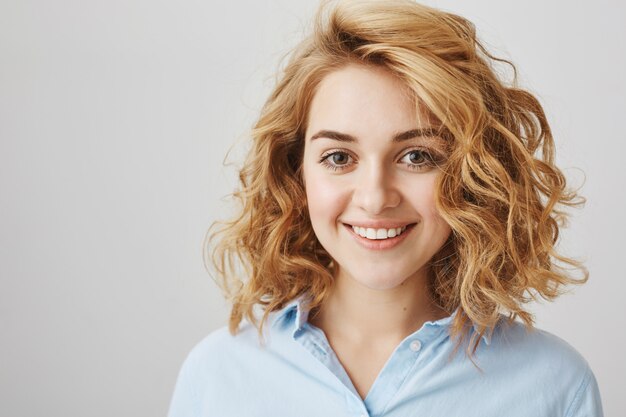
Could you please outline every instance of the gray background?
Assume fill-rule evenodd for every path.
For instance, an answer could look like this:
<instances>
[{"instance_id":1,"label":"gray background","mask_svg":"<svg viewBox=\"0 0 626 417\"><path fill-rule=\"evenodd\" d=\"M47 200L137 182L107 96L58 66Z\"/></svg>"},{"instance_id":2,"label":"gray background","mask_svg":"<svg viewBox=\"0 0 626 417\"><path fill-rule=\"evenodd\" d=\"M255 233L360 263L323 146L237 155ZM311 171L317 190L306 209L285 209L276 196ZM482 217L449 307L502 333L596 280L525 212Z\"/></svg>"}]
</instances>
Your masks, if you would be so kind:
<instances>
[{"instance_id":1,"label":"gray background","mask_svg":"<svg viewBox=\"0 0 626 417\"><path fill-rule=\"evenodd\" d=\"M237 2L126 0L90 1L1 0L0 13L0 416L158 416L166 413L179 366L190 348L210 331L225 323L227 308L203 266L201 251L205 231L213 220L227 216L230 205L220 199L236 185L236 170L221 165L227 150L238 141L229 160L237 163L244 147L247 132L272 84L280 58L300 37L317 4L313 1L274 0ZM551 304L534 305L538 326L562 336L588 359L599 381L607 417L620 415L626 407L623 391L625 324L623 255L625 228L622 158L626 149L623 124L626 110L625 5L617 1L441 1L426 2L461 14L473 20L492 51L511 59L520 66L521 84L538 93L552 123L557 140L559 160L573 184L580 184L589 204L573 213L571 227L564 232L561 247L565 252L585 260L591 272L590 282Z\"/></svg>"}]
</instances>

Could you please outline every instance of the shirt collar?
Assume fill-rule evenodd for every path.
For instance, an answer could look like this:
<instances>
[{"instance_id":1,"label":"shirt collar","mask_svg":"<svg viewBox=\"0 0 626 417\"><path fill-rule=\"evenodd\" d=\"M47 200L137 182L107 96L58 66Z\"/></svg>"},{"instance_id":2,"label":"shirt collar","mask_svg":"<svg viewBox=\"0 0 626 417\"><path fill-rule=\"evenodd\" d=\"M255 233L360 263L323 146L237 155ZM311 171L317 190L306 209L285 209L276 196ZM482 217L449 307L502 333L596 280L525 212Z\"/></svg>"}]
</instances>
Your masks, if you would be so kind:
<instances>
[{"instance_id":1,"label":"shirt collar","mask_svg":"<svg viewBox=\"0 0 626 417\"><path fill-rule=\"evenodd\" d=\"M308 305L311 299L309 295L305 293L297 297L288 303L286 306L279 310L271 321L272 327L276 326L279 322L283 321L287 323L293 322L292 331L294 333L302 328L308 319L309 311ZM432 321L428 321L424 323L423 327L427 326L442 327L449 328L459 309L457 308L451 315L441 319ZM491 342L492 331L486 331L481 338L488 346ZM474 331L478 332L478 327L474 324Z\"/></svg>"},{"instance_id":2,"label":"shirt collar","mask_svg":"<svg viewBox=\"0 0 626 417\"><path fill-rule=\"evenodd\" d=\"M287 305L277 312L275 316L272 320L272 326L274 326L281 321L289 319L295 314L294 331L301 328L308 320L309 310L308 305L310 298L307 294L303 294L290 301Z\"/></svg>"}]
</instances>

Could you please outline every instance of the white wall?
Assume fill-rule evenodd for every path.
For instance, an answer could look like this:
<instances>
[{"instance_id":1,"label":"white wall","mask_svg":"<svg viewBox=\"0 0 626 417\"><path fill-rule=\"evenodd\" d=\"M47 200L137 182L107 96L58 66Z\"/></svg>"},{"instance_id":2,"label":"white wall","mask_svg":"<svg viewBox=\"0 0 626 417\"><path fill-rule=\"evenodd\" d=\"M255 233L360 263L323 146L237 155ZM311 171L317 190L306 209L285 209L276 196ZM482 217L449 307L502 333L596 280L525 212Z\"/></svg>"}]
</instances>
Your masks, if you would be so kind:
<instances>
[{"instance_id":1,"label":"white wall","mask_svg":"<svg viewBox=\"0 0 626 417\"><path fill-rule=\"evenodd\" d=\"M280 0L225 2L121 0L97 1L0 0L0 416L152 416L165 415L179 366L188 350L207 333L225 323L227 308L202 265L201 246L208 224L226 215L229 206L219 199L235 188L235 169L222 167L222 159L233 142L243 139L272 84L280 57L297 41L317 2ZM623 358L626 276L620 264L625 230L622 156L626 148L623 124L626 107L625 5L616 1L432 1L426 3L457 12L473 20L492 50L518 63L522 84L539 94L551 119L559 148L559 160L574 181L587 177L582 192L589 200L585 209L573 212L572 227L564 233L562 247L570 254L586 259L591 275L589 283L551 305L535 306L539 326L557 334L577 348L588 359L599 381L607 417L626 409L621 377L626 371Z\"/></svg>"}]
</instances>

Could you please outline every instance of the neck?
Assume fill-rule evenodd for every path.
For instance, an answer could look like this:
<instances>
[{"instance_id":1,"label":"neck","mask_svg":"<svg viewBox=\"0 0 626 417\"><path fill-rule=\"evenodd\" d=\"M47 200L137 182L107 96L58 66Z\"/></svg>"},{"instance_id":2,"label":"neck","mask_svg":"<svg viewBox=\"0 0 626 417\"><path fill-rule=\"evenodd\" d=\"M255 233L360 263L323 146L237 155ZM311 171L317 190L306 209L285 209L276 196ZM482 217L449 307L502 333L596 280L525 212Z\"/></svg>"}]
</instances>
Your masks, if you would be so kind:
<instances>
[{"instance_id":1,"label":"neck","mask_svg":"<svg viewBox=\"0 0 626 417\"><path fill-rule=\"evenodd\" d=\"M365 341L397 344L407 336L419 329L426 321L439 319L450 315L433 303L429 295L425 270L421 271L406 280L396 288L378 290L363 286L342 272L338 271L331 293L310 319L311 323L322 329L329 338L348 340L356 342Z\"/></svg>"}]
</instances>

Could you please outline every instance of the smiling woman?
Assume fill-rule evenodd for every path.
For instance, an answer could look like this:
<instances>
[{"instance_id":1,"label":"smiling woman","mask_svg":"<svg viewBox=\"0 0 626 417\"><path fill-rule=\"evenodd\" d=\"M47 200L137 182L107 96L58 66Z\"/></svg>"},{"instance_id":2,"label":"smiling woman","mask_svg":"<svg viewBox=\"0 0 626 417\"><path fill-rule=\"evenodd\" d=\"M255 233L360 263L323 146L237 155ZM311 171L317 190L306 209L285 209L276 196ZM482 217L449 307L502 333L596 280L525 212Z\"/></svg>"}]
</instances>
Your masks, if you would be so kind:
<instances>
[{"instance_id":1,"label":"smiling woman","mask_svg":"<svg viewBox=\"0 0 626 417\"><path fill-rule=\"evenodd\" d=\"M183 365L171 405L170 416L328 416L341 415L403 416L414 415L517 416L602 416L602 410L596 380L585 360L563 340L533 327L532 316L523 305L534 297L555 298L564 284L585 282L587 274L580 264L555 252L563 205L576 205L577 195L566 188L564 177L555 165L553 137L541 106L533 94L500 81L491 67L495 59L479 44L472 24L461 17L402 0L385 1L345 1L319 11L314 32L297 47L252 131L253 145L240 176L242 189L235 194L242 204L240 213L230 222L217 223L208 243L225 295L233 305L229 327L214 332L194 348ZM560 268L564 265L583 271L580 279L569 276ZM242 265L247 275L236 275Z\"/></svg>"}]
</instances>

